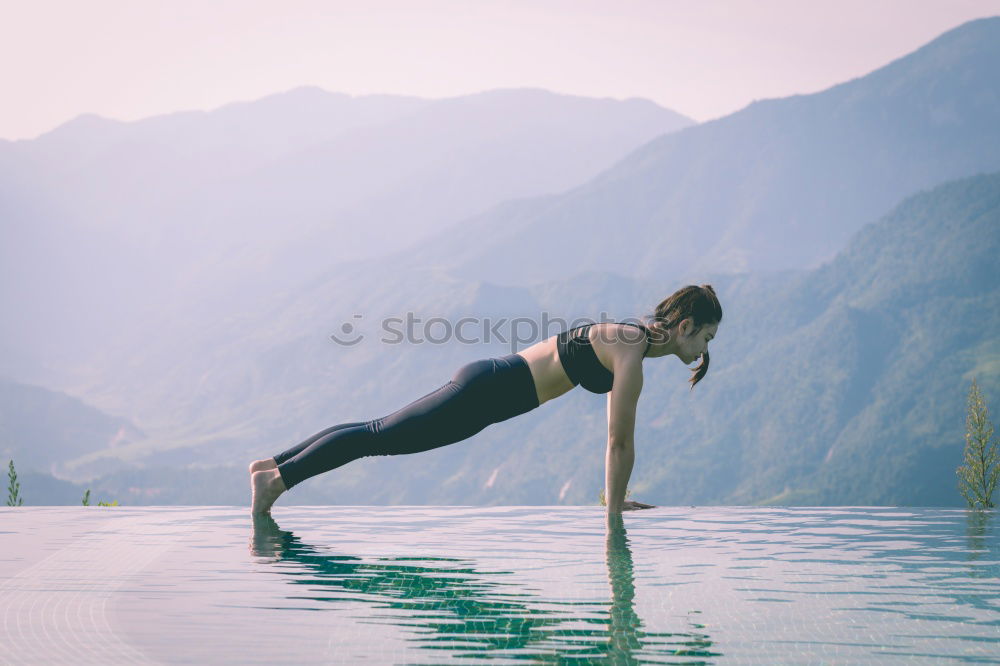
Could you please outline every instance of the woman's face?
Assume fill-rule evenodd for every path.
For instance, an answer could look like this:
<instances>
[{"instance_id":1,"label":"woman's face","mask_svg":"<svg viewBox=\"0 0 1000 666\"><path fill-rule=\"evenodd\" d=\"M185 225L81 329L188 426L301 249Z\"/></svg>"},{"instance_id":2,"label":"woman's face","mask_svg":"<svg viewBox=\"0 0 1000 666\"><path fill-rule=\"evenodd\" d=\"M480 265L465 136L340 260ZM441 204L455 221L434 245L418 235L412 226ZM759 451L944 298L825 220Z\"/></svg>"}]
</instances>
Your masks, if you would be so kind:
<instances>
[{"instance_id":1,"label":"woman's face","mask_svg":"<svg viewBox=\"0 0 1000 666\"><path fill-rule=\"evenodd\" d=\"M719 323L705 324L698 330L694 330L693 320L689 318L678 323L677 356L686 364L690 364L699 358L701 354L707 351L708 344L716 335Z\"/></svg>"}]
</instances>

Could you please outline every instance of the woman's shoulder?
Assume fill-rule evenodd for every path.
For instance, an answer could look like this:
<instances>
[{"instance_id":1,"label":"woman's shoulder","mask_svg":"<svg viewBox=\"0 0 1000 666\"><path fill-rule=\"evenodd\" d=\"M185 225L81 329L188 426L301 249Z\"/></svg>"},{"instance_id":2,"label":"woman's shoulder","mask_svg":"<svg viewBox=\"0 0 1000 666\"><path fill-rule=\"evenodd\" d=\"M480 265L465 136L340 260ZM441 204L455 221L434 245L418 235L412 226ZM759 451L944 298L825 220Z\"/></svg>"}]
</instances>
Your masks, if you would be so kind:
<instances>
[{"instance_id":1,"label":"woman's shoulder","mask_svg":"<svg viewBox=\"0 0 1000 666\"><path fill-rule=\"evenodd\" d=\"M598 338L601 342L611 345L623 345L627 347L633 347L638 346L643 349L649 340L648 331L644 325L627 322L605 322L598 325L592 325L590 339Z\"/></svg>"},{"instance_id":2,"label":"woman's shoulder","mask_svg":"<svg viewBox=\"0 0 1000 666\"><path fill-rule=\"evenodd\" d=\"M614 373L623 366L635 367L640 366L647 348L647 338L644 327L616 322L610 322L591 333L591 340L600 361Z\"/></svg>"}]
</instances>

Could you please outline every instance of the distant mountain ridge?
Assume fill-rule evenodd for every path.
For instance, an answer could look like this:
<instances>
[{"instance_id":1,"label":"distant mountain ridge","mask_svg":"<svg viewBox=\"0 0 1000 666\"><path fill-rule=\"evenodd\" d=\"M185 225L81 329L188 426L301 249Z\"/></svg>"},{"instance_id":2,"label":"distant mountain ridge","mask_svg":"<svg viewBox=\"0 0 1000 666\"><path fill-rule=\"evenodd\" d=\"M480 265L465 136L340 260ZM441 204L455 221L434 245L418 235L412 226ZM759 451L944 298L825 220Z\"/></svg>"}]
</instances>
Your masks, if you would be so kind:
<instances>
[{"instance_id":1,"label":"distant mountain ridge","mask_svg":"<svg viewBox=\"0 0 1000 666\"><path fill-rule=\"evenodd\" d=\"M65 460L86 454L96 449L114 448L145 439L146 434L129 421L106 414L95 408L65 394L0 378L0 459L6 467L8 460L13 460L19 473L34 471L49 473Z\"/></svg>"},{"instance_id":2,"label":"distant mountain ridge","mask_svg":"<svg viewBox=\"0 0 1000 666\"><path fill-rule=\"evenodd\" d=\"M910 193L949 180L1000 169L1000 31L1000 17L975 20L947 32L920 49L869 74L818 93L756 102L728 116L654 139L590 181L566 193L506 204L444 231L387 262L407 270L420 263L450 269L471 278L506 275L506 257L518 254L518 272L507 277L509 283L528 284L581 270L610 268L648 279L669 270L672 274L811 268L832 257L852 233Z\"/></svg>"},{"instance_id":3,"label":"distant mountain ridge","mask_svg":"<svg viewBox=\"0 0 1000 666\"><path fill-rule=\"evenodd\" d=\"M35 364L31 381L64 386L53 374L143 319L186 311L233 315L281 289L290 289L341 261L390 251L508 198L559 190L582 182L649 138L691 124L689 119L645 100L598 100L531 90L501 90L439 101L387 96L348 97L313 89L301 89L255 102L227 106L211 112L184 112L124 124L83 117L33 141L0 145L0 306L20 314L0 334L0 348L21 349L17 366L0 364L0 371L19 373ZM74 321L72 334L63 322Z\"/></svg>"}]
</instances>

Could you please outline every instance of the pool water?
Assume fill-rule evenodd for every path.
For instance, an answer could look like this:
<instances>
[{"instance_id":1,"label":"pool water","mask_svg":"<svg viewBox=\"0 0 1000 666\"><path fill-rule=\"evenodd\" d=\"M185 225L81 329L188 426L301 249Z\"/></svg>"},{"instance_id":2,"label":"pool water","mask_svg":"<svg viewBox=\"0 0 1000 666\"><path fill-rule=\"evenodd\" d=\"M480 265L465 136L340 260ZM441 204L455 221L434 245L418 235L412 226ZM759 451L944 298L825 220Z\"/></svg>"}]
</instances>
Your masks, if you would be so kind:
<instances>
[{"instance_id":1,"label":"pool water","mask_svg":"<svg viewBox=\"0 0 1000 666\"><path fill-rule=\"evenodd\" d=\"M1000 663L1000 542L995 511L893 508L666 507L627 513L609 524L602 507L274 507L273 518L252 520L247 507L0 507L0 663L260 663L513 664L554 662L712 664Z\"/></svg>"}]
</instances>

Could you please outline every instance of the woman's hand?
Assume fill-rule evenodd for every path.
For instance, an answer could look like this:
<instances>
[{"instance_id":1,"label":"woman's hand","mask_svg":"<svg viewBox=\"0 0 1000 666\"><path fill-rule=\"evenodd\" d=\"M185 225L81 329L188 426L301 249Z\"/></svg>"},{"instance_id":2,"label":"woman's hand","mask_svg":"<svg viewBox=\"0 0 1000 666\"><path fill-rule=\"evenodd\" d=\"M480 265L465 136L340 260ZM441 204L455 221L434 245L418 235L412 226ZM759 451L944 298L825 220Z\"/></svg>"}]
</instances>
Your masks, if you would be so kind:
<instances>
[{"instance_id":1,"label":"woman's hand","mask_svg":"<svg viewBox=\"0 0 1000 666\"><path fill-rule=\"evenodd\" d=\"M623 504L622 511L631 510L636 510L643 509L658 508L656 506L642 503L636 501L626 500Z\"/></svg>"}]
</instances>

